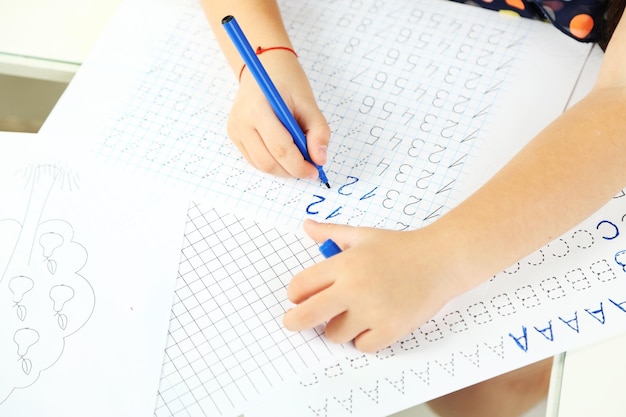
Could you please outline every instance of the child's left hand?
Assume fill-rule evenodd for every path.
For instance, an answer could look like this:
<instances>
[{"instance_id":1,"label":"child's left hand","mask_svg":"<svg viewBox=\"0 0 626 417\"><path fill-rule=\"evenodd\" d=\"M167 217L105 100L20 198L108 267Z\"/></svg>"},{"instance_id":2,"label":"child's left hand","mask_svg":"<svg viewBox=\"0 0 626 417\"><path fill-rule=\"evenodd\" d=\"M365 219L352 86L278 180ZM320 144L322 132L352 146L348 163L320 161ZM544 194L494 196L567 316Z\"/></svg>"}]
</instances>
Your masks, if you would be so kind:
<instances>
[{"instance_id":1,"label":"child's left hand","mask_svg":"<svg viewBox=\"0 0 626 417\"><path fill-rule=\"evenodd\" d=\"M314 327L328 321L325 334L332 342L343 343L353 339L358 350L370 352L382 349L419 327L441 309L446 302L464 290L462 261L467 251L431 225L418 230L404 232L329 224L322 224L309 220L304 223L305 231L318 242L331 238L342 248L342 252L297 274L288 286L288 298L298 306L285 313L284 324L288 330L298 331Z\"/></svg>"}]
</instances>

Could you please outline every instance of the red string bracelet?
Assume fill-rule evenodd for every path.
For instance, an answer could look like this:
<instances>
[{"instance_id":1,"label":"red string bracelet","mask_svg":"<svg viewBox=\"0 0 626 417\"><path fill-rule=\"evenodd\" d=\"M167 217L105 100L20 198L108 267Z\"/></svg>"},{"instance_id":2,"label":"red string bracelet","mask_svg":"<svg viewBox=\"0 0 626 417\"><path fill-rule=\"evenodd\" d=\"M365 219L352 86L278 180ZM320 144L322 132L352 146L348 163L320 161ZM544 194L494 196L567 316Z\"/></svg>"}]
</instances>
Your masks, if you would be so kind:
<instances>
[{"instance_id":1,"label":"red string bracelet","mask_svg":"<svg viewBox=\"0 0 626 417\"><path fill-rule=\"evenodd\" d=\"M276 46L267 48L263 48L260 46L255 50L256 55L260 55L265 52L273 50L283 50L288 51L295 55L297 57L298 57L297 53L292 49L288 47L280 46ZM246 63L245 65L244 63L239 73L238 79L241 80L241 77L243 72L246 67Z\"/></svg>"}]
</instances>

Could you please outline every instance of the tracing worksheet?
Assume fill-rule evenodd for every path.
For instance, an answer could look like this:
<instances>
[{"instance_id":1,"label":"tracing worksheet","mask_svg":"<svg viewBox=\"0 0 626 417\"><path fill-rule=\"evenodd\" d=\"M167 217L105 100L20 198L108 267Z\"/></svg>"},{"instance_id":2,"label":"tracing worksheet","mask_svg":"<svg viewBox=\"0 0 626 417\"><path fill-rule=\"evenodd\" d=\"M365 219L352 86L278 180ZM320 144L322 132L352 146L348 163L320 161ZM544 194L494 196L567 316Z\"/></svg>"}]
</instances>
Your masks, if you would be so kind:
<instances>
[{"instance_id":1,"label":"tracing worksheet","mask_svg":"<svg viewBox=\"0 0 626 417\"><path fill-rule=\"evenodd\" d=\"M300 225L304 218L401 230L419 227L434 221L485 181L537 132L565 109L591 48L566 37L549 25L443 0L408 1L281 1L282 16L332 132L326 171L332 186L330 191L315 181L277 178L259 173L246 163L226 134L226 121L237 87L236 77L227 66L196 1L127 0L41 130L69 134L93 133L92 151L100 161L187 191L194 201L189 210L155 416L240 415L381 416L399 410L624 329L626 325L626 303L622 238L624 197L618 196L603 210L550 245L447 305L438 315L405 339L374 355L361 355L349 345L331 345L323 337L323 328L292 334L282 328L282 316L288 307L284 289L293 274L321 259L315 243L301 234ZM89 114L77 116L87 101L93 105Z\"/></svg>"},{"instance_id":2,"label":"tracing worksheet","mask_svg":"<svg viewBox=\"0 0 626 417\"><path fill-rule=\"evenodd\" d=\"M159 380L161 362L184 226L185 200L171 197L179 194L112 172L99 164L90 162L76 147L62 148L57 138L3 132L0 136L0 355L0 416L147 416L152 413Z\"/></svg>"},{"instance_id":3,"label":"tracing worksheet","mask_svg":"<svg viewBox=\"0 0 626 417\"><path fill-rule=\"evenodd\" d=\"M450 302L439 314L411 334L376 354L362 354L349 345L334 345L325 340L322 327L294 334L281 327L284 313L290 307L285 288L293 274L322 259L316 243L301 235L213 208L210 204L193 203L188 215L184 245L155 416L235 415L257 416L380 416L389 414L580 345L623 331L626 325L626 244L620 236L625 226L626 197L621 196L584 223L476 289Z\"/></svg>"},{"instance_id":4,"label":"tracing worksheet","mask_svg":"<svg viewBox=\"0 0 626 417\"><path fill-rule=\"evenodd\" d=\"M198 196L255 216L298 227L303 218L397 229L418 227L437 218L494 171L529 138L563 110L591 47L566 38L546 23L515 18L447 1L398 1L390 5L380 1L312 2L282 1L281 10L295 46L332 131L328 162L325 168L332 186L330 191L316 181L282 179L260 173L249 166L226 135L226 121L237 86L236 77L227 66L208 27L204 14L195 0L176 2L163 0L149 4L136 0L123 3L120 16L111 26L99 49L86 61L42 130L68 133L97 132L96 151L101 159L116 165L132 166L136 173L179 185ZM74 117L92 96L91 111L80 118ZM150 19L140 18L149 9Z\"/></svg>"}]
</instances>

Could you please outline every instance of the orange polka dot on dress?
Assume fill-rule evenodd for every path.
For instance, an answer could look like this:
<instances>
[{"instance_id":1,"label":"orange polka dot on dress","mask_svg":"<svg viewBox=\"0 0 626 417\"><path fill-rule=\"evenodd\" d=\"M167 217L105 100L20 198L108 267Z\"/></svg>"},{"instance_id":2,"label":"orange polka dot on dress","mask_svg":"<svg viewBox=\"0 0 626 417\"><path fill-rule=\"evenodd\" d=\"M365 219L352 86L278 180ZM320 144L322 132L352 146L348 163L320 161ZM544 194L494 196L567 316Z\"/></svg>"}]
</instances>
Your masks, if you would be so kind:
<instances>
[{"instance_id":1,"label":"orange polka dot on dress","mask_svg":"<svg viewBox=\"0 0 626 417\"><path fill-rule=\"evenodd\" d=\"M604 23L607 0L466 0L454 0L464 3L472 4L493 10L516 14L522 17L549 21L562 32L579 41L586 42L597 42L601 35L601 28Z\"/></svg>"}]
</instances>

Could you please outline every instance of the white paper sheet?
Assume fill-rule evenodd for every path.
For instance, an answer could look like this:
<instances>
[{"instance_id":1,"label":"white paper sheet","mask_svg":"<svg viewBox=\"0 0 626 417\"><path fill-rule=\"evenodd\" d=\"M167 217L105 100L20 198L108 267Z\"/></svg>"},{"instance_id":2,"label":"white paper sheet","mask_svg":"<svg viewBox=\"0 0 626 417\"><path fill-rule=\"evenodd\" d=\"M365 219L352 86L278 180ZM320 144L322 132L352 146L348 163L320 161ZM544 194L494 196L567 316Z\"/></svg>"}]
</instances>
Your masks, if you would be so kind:
<instances>
[{"instance_id":1,"label":"white paper sheet","mask_svg":"<svg viewBox=\"0 0 626 417\"><path fill-rule=\"evenodd\" d=\"M2 133L0 137L0 339L0 416L150 416L154 408L177 268L187 203L176 193L107 169L73 147L63 147L55 137Z\"/></svg>"}]
</instances>

